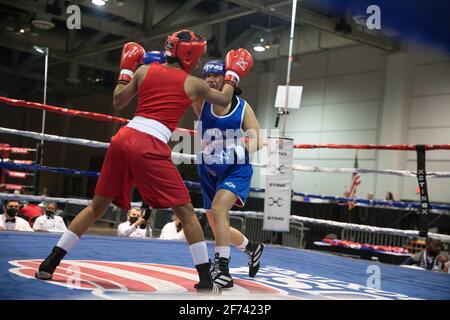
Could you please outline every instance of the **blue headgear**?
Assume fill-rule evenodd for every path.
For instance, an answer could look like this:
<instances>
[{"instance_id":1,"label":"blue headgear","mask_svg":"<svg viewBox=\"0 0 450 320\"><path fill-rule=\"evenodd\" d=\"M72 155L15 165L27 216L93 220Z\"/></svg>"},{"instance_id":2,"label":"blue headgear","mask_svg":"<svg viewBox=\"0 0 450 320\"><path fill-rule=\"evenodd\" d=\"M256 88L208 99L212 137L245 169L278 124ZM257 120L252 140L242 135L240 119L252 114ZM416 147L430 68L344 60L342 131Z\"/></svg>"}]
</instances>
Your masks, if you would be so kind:
<instances>
[{"instance_id":1,"label":"blue headgear","mask_svg":"<svg viewBox=\"0 0 450 320\"><path fill-rule=\"evenodd\" d=\"M205 64L203 68L202 75L204 78L208 73L224 75L226 71L224 61L220 60L211 60Z\"/></svg>"}]
</instances>

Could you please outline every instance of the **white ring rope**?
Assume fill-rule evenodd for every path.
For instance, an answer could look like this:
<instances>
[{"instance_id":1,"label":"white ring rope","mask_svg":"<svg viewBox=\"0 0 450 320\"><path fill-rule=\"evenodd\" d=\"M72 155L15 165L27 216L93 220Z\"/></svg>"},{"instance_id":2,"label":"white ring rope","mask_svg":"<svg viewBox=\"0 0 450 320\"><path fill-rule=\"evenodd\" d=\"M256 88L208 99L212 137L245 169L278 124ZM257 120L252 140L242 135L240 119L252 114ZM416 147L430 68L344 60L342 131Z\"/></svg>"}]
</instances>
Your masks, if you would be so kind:
<instances>
[{"instance_id":1,"label":"white ring rope","mask_svg":"<svg viewBox=\"0 0 450 320\"><path fill-rule=\"evenodd\" d=\"M47 141L60 142L98 148L109 148L109 143L102 142L84 139L64 137L53 135L37 133L38 132L25 131L0 127L0 133L12 134L32 138L38 140L42 139ZM315 172L338 173L372 173L410 177L417 177L417 173L413 171L399 170L366 169L362 168L357 169L353 168L331 168L315 166L306 166L299 164L293 164L293 170L303 172ZM176 158L184 160L193 161L196 159L196 155L174 152L172 152L172 158ZM450 178L450 172L427 172L427 177L432 178ZM250 163L255 167L261 167L265 169L266 165L261 163Z\"/></svg>"},{"instance_id":2,"label":"white ring rope","mask_svg":"<svg viewBox=\"0 0 450 320\"><path fill-rule=\"evenodd\" d=\"M344 228L350 230L382 233L392 235L405 236L418 237L419 231L413 230L405 230L386 228L340 222L299 216L295 215L290 215L290 221L293 222L297 221L301 222L326 226ZM0 193L0 199L11 200L46 202L51 202L81 205L88 205L91 200L72 198L61 198L41 196L19 195L4 193ZM233 216L242 216L248 218L263 218L265 213L252 211L229 211L229 214ZM441 234L432 233L428 233L429 238L438 239L450 243L450 236ZM143 202L134 202L130 204L133 207L141 207ZM204 213L208 210L196 208L194 212Z\"/></svg>"},{"instance_id":3,"label":"white ring rope","mask_svg":"<svg viewBox=\"0 0 450 320\"><path fill-rule=\"evenodd\" d=\"M393 175L417 178L417 172L413 171L401 170L390 170L370 169L358 168L360 169L352 168L333 168L314 166L306 166L299 164L294 164L293 167L294 170L304 172L315 172L338 173L376 173L380 174ZM427 172L427 177L432 178L450 178L450 172Z\"/></svg>"},{"instance_id":4,"label":"white ring rope","mask_svg":"<svg viewBox=\"0 0 450 320\"><path fill-rule=\"evenodd\" d=\"M419 231L413 230L404 230L389 228L384 228L364 225L348 223L339 222L328 220L318 219L294 215L290 215L290 221L293 222L298 221L300 222L321 225L323 226L338 227L350 230L370 232L374 232L383 233L391 235L404 236L419 237ZM261 212L247 211L229 211L229 214L233 216L241 216L255 218L263 218L265 214ZM428 233L428 237L450 243L450 236L441 234L432 233ZM204 213L208 210L202 209L197 209L196 207L195 211L200 213Z\"/></svg>"},{"instance_id":5,"label":"white ring rope","mask_svg":"<svg viewBox=\"0 0 450 320\"><path fill-rule=\"evenodd\" d=\"M29 201L38 202L51 202L68 204L83 205L88 206L91 200L75 198L64 198L52 197L42 196L22 195L18 195L7 193L0 193L0 199L9 200ZM133 207L142 207L142 202L132 202L131 205ZM115 205L110 205L115 207Z\"/></svg>"},{"instance_id":6,"label":"white ring rope","mask_svg":"<svg viewBox=\"0 0 450 320\"><path fill-rule=\"evenodd\" d=\"M0 133L4 133L17 135L32 138L38 140L43 140L56 142L60 142L72 144L81 145L90 147L103 148L108 148L109 143L95 141L84 139L74 138L62 137L54 135L44 134L39 133L35 132L12 129L0 127Z\"/></svg>"}]
</instances>

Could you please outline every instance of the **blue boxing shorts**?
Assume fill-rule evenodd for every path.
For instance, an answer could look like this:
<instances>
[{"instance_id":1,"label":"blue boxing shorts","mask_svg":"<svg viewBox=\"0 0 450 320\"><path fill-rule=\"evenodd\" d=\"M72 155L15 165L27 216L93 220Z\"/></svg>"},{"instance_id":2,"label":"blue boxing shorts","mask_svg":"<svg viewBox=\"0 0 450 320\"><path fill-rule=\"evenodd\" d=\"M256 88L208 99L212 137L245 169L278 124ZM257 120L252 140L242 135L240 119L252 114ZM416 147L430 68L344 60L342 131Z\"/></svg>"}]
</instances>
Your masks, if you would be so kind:
<instances>
[{"instance_id":1,"label":"blue boxing shorts","mask_svg":"<svg viewBox=\"0 0 450 320\"><path fill-rule=\"evenodd\" d=\"M238 197L235 204L236 206L243 207L247 199L250 189L251 180L253 172L252 164L245 164L231 165L219 176L215 176L209 172L205 163L196 165L199 177L203 201L203 209L211 209L211 205L217 191L221 189L228 190L233 193Z\"/></svg>"}]
</instances>

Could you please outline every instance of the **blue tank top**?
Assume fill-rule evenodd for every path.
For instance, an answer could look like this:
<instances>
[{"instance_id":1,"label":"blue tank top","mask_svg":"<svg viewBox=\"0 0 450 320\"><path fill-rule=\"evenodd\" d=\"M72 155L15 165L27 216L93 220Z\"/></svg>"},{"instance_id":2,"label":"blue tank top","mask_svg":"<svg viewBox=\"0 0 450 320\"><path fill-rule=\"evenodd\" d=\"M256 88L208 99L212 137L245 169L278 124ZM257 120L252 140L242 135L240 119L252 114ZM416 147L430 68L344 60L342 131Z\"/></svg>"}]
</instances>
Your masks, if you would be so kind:
<instances>
[{"instance_id":1,"label":"blue tank top","mask_svg":"<svg viewBox=\"0 0 450 320\"><path fill-rule=\"evenodd\" d=\"M232 100L232 107L230 112L226 115L220 116L215 114L211 103L204 101L199 120L200 122L197 128L201 133L202 149L205 153L205 148L214 148L214 141L225 146L231 144L236 143L244 137L244 132L242 128L246 101L238 96L234 96ZM248 154L246 154L246 163L248 163ZM218 141L217 139L224 139Z\"/></svg>"}]
</instances>

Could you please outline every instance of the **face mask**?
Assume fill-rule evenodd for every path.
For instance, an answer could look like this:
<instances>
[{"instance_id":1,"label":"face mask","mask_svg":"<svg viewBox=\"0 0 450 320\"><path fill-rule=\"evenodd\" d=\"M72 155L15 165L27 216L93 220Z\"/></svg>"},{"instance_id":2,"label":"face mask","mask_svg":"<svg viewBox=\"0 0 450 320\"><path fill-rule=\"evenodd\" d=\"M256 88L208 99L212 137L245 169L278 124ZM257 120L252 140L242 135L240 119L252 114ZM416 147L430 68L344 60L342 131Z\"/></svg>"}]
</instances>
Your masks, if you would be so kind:
<instances>
[{"instance_id":1,"label":"face mask","mask_svg":"<svg viewBox=\"0 0 450 320\"><path fill-rule=\"evenodd\" d=\"M7 209L6 212L8 216L12 217L16 217L16 216L18 212L18 210L14 208L9 208L11 209Z\"/></svg>"},{"instance_id":2,"label":"face mask","mask_svg":"<svg viewBox=\"0 0 450 320\"><path fill-rule=\"evenodd\" d=\"M54 212L49 210L46 210L45 213L48 217L52 217L54 214Z\"/></svg>"},{"instance_id":3,"label":"face mask","mask_svg":"<svg viewBox=\"0 0 450 320\"><path fill-rule=\"evenodd\" d=\"M134 224L138 219L138 217L130 217L130 220L129 220L131 224Z\"/></svg>"}]
</instances>

